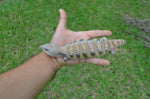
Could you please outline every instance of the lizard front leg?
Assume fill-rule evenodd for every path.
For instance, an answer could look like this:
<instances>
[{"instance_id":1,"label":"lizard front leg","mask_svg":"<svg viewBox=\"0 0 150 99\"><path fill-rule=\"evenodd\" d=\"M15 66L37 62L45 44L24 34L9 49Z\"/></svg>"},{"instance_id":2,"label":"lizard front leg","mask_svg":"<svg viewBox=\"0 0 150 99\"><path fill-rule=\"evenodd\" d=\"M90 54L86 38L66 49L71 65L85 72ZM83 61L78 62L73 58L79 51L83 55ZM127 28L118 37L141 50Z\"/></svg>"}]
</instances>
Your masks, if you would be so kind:
<instances>
[{"instance_id":1,"label":"lizard front leg","mask_svg":"<svg viewBox=\"0 0 150 99\"><path fill-rule=\"evenodd\" d=\"M69 59L67 57L63 57L65 58L61 61L64 63Z\"/></svg>"}]
</instances>

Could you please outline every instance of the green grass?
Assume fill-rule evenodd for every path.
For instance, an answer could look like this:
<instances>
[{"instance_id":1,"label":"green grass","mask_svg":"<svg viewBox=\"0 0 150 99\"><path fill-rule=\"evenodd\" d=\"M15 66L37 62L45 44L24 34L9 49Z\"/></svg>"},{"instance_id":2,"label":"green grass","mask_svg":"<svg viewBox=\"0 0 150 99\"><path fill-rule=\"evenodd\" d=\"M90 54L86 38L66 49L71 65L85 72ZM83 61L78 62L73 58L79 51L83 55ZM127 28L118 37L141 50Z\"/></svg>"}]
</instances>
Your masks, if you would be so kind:
<instances>
[{"instance_id":1,"label":"green grass","mask_svg":"<svg viewBox=\"0 0 150 99\"><path fill-rule=\"evenodd\" d=\"M49 97L53 99L58 98L66 99L67 98L113 98L117 99L122 98L131 98L129 99L138 98L146 99L150 98L150 49L144 47L142 40L137 38L120 31L129 31L141 36L141 31L135 27L131 27L123 22L123 17L137 17L140 19L150 18L150 6L149 8L150 2L147 0L105 0L40 0L31 0L21 1L17 0L11 1L5 0L7 1L0 2L0 74L16 67L40 52L39 46L46 43L50 41L54 33L58 23L59 19L59 14L58 10L62 8L66 11L68 15L68 19L67 28L76 31L100 29L107 29L112 31L113 35L107 38L121 38L127 40L127 44L119 48L119 51L114 55L108 54L101 57L111 61L111 64L108 66L101 66L89 64L87 63L71 66L62 67L57 73L54 80L48 83L43 92L39 95L38 99L45 99Z\"/></svg>"}]
</instances>

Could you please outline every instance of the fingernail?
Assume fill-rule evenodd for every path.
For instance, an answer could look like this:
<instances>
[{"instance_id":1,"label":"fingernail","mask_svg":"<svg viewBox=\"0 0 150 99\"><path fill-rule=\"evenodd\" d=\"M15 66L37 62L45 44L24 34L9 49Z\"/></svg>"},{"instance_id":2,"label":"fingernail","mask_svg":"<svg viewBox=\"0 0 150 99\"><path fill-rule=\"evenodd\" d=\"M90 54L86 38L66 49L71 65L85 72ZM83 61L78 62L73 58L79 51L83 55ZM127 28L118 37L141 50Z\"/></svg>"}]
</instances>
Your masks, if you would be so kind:
<instances>
[{"instance_id":1,"label":"fingernail","mask_svg":"<svg viewBox=\"0 0 150 99\"><path fill-rule=\"evenodd\" d=\"M108 30L104 31L110 35L112 35L112 32Z\"/></svg>"},{"instance_id":2,"label":"fingernail","mask_svg":"<svg viewBox=\"0 0 150 99\"><path fill-rule=\"evenodd\" d=\"M105 65L109 65L110 63L110 61L106 60L105 61Z\"/></svg>"},{"instance_id":3,"label":"fingernail","mask_svg":"<svg viewBox=\"0 0 150 99\"><path fill-rule=\"evenodd\" d=\"M112 33L113 32L109 31L110 35L112 35Z\"/></svg>"},{"instance_id":4,"label":"fingernail","mask_svg":"<svg viewBox=\"0 0 150 99\"><path fill-rule=\"evenodd\" d=\"M110 61L107 61L107 65L111 64L110 63Z\"/></svg>"}]
</instances>

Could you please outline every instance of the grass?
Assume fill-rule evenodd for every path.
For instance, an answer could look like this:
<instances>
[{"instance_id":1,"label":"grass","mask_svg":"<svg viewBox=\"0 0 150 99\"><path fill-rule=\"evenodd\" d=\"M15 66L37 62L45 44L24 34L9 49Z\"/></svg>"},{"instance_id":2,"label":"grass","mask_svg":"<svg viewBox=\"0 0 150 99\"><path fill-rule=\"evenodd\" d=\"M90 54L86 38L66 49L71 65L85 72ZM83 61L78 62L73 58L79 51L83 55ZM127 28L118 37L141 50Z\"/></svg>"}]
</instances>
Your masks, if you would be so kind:
<instances>
[{"instance_id":1,"label":"grass","mask_svg":"<svg viewBox=\"0 0 150 99\"><path fill-rule=\"evenodd\" d=\"M101 57L105 58L111 61L111 64L108 66L101 66L85 63L77 65L65 67L65 66L60 69L57 73L54 80L48 83L43 92L39 95L38 99L55 98L98 98L142 98L146 99L150 98L150 72L150 49L146 48L143 44L142 40L134 37L123 32L127 30L141 36L141 31L135 27L131 27L122 21L124 17L136 17L140 19L150 18L150 7L149 9L150 2L146 0L134 0L130 1L122 0L67 0L24 0L16 0L11 1L5 0L0 3L0 73L3 73L7 71L16 67L40 52L39 46L46 43L50 41L54 33L58 23L59 19L59 14L58 10L61 8L65 9L68 15L68 19L67 28L76 31L100 29L107 29L112 31L113 35L107 38L121 38L127 40L127 45L120 47L118 52L114 55L108 54Z\"/></svg>"}]
</instances>

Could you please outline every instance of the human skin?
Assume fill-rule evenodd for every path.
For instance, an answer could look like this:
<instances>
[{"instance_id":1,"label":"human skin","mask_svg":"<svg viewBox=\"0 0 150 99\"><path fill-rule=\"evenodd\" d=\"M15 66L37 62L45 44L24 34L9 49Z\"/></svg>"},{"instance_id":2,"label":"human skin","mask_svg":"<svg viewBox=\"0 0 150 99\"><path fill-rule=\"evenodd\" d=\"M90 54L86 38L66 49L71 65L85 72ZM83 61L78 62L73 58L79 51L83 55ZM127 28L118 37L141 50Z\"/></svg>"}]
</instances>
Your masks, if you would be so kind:
<instances>
[{"instance_id":1,"label":"human skin","mask_svg":"<svg viewBox=\"0 0 150 99\"><path fill-rule=\"evenodd\" d=\"M108 60L95 58L91 58L76 60L69 60L65 63L62 63L62 58L58 58L52 57L43 52L40 53L28 61L14 69L0 75L0 99L31 99L36 98L50 80L52 80L55 74L62 66L67 65L72 65L81 63L86 62L99 65L109 65L110 62ZM86 39L98 37L103 36L110 36L112 33L110 31L106 30L99 30L83 31L75 32L67 29L66 26L67 16L64 10L62 9L59 10L60 14L60 20L58 26L54 35L51 41L51 43L54 43L59 45L62 46L71 42L72 41L82 39ZM117 48L113 50L117 52Z\"/></svg>"}]
</instances>

